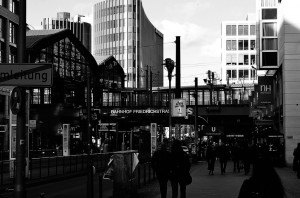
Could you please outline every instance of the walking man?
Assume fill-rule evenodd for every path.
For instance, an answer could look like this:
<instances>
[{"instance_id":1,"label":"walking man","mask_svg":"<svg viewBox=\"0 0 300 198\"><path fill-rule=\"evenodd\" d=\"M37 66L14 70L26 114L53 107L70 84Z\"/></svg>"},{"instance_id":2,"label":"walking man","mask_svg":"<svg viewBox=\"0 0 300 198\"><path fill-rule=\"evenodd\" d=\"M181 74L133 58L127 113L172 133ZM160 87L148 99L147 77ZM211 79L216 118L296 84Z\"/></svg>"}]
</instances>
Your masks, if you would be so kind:
<instances>
[{"instance_id":1,"label":"walking man","mask_svg":"<svg viewBox=\"0 0 300 198\"><path fill-rule=\"evenodd\" d=\"M170 159L171 161L170 153L167 149L166 141L164 141L154 153L151 160L151 165L157 176L157 178L159 182L161 197L162 198L166 198L167 194L167 183L169 179L170 173Z\"/></svg>"}]
</instances>

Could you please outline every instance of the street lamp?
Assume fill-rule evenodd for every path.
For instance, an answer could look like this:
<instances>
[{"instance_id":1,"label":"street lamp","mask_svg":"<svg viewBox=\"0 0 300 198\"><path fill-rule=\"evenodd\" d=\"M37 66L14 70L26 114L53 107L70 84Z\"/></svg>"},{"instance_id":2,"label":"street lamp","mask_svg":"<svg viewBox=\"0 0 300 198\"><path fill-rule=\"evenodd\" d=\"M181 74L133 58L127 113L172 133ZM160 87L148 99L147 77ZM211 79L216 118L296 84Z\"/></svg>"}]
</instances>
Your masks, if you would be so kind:
<instances>
[{"instance_id":1,"label":"street lamp","mask_svg":"<svg viewBox=\"0 0 300 198\"><path fill-rule=\"evenodd\" d=\"M172 73L174 69L175 65L173 60L169 58L166 58L164 63L165 67L166 68L168 72L169 88L168 100L169 102L169 136L172 136L172 123L171 106L171 87Z\"/></svg>"}]
</instances>

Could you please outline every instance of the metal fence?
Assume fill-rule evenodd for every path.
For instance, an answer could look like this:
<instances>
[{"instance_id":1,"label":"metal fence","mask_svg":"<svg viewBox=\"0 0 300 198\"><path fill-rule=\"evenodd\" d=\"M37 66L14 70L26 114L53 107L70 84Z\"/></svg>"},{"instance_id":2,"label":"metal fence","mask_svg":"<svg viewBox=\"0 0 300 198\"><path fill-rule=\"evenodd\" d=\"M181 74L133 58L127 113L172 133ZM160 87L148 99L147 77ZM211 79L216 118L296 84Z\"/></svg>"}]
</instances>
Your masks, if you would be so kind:
<instances>
[{"instance_id":1,"label":"metal fence","mask_svg":"<svg viewBox=\"0 0 300 198\"><path fill-rule=\"evenodd\" d=\"M31 158L29 161L28 172L26 182L28 183L32 182L45 181L45 180L59 177L66 177L78 174L78 175L86 173L87 167L87 154L81 154L83 155L60 156L51 157ZM15 174L15 160L2 160L0 163L0 191L13 187ZM156 178L151 166L150 162L145 161L138 163L137 170L137 184L139 188L149 183ZM95 167L97 172L103 172L107 169L110 158L113 153L98 153L96 154L91 154L91 158L93 159L93 164Z\"/></svg>"}]
</instances>

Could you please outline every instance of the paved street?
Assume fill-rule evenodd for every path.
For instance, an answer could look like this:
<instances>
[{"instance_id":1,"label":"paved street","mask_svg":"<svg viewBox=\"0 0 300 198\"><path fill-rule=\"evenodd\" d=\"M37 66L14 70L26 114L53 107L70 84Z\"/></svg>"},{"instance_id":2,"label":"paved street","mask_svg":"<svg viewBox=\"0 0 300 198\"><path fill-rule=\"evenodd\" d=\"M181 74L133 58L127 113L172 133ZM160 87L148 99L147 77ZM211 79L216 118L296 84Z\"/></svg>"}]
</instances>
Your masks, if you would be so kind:
<instances>
[{"instance_id":1,"label":"paved street","mask_svg":"<svg viewBox=\"0 0 300 198\"><path fill-rule=\"evenodd\" d=\"M239 190L242 184L243 180L250 176L245 176L243 172L239 173L233 173L232 162L228 162L227 172L223 175L220 174L220 169L218 161L216 163L214 175L208 175L207 166L207 162L200 162L192 165L191 174L193 178L193 183L187 187L187 198L218 198L222 197L227 198L234 198L238 196ZM27 198L39 198L41 192L45 193L45 198L63 198L68 197L77 198L82 198L86 197L86 176L83 176L36 186L27 188ZM287 198L300 198L300 179L298 179L293 171L289 168L276 168L281 178L286 190ZM159 189L157 180L145 185L142 183L140 188L138 190L137 198L160 198ZM108 180L103 180L103 198L112 198L112 181ZM94 183L95 185L95 191L94 198L99 198L99 182L98 184L99 178L95 177ZM169 182L167 198L171 198L171 187ZM7 193L2 196L12 198L12 193Z\"/></svg>"},{"instance_id":2,"label":"paved street","mask_svg":"<svg viewBox=\"0 0 300 198\"><path fill-rule=\"evenodd\" d=\"M193 178L193 183L187 187L187 198L219 198L221 197L232 198L238 197L239 190L242 184L243 180L250 176L245 176L243 172L239 173L233 173L232 161L231 163L230 161L227 167L227 172L222 176L220 172L220 167L218 161L216 163L214 175L209 175L207 170L207 166L206 162L199 162L191 168L191 174ZM276 168L277 171L281 178L283 183L286 190L287 198L300 198L300 179L297 179L295 173L289 168ZM160 198L158 182L154 182L146 187L140 189L139 193L139 197L148 198ZM169 181L167 196L169 198L171 197L171 186Z\"/></svg>"}]
</instances>

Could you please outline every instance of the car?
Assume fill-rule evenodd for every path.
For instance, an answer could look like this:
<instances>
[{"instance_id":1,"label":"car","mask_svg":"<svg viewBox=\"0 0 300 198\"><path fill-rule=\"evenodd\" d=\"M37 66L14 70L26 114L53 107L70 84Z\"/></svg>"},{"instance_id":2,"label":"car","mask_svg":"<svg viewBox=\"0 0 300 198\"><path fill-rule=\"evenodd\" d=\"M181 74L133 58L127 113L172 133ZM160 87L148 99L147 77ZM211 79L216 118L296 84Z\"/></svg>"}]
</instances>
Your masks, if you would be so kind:
<instances>
[{"instance_id":1,"label":"car","mask_svg":"<svg viewBox=\"0 0 300 198\"><path fill-rule=\"evenodd\" d=\"M182 146L183 151L187 153L189 156L189 150L187 146Z\"/></svg>"}]
</instances>

